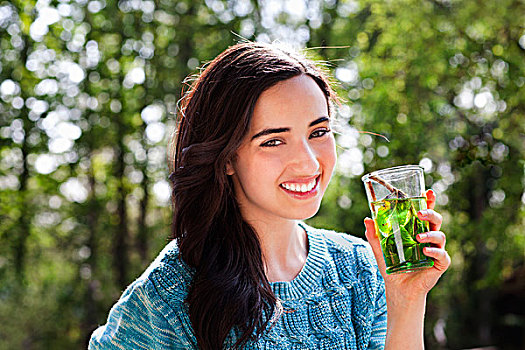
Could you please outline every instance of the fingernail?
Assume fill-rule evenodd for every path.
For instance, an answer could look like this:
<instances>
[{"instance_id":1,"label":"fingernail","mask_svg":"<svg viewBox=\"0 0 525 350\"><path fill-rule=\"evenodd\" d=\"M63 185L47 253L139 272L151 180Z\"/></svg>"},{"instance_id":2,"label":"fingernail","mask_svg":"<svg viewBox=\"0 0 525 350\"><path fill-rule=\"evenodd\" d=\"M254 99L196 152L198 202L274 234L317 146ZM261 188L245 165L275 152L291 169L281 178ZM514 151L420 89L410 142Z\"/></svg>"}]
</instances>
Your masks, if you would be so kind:
<instances>
[{"instance_id":1,"label":"fingernail","mask_svg":"<svg viewBox=\"0 0 525 350\"><path fill-rule=\"evenodd\" d=\"M423 240L427 238L428 236L427 234L423 233L422 234L418 234L418 236L419 240Z\"/></svg>"},{"instance_id":2,"label":"fingernail","mask_svg":"<svg viewBox=\"0 0 525 350\"><path fill-rule=\"evenodd\" d=\"M425 209L426 210L421 210L420 213L422 216L427 216L428 215L428 211Z\"/></svg>"},{"instance_id":3,"label":"fingernail","mask_svg":"<svg viewBox=\"0 0 525 350\"><path fill-rule=\"evenodd\" d=\"M428 247L424 247L424 253L428 253L433 254L431 253L435 252L435 248Z\"/></svg>"}]
</instances>

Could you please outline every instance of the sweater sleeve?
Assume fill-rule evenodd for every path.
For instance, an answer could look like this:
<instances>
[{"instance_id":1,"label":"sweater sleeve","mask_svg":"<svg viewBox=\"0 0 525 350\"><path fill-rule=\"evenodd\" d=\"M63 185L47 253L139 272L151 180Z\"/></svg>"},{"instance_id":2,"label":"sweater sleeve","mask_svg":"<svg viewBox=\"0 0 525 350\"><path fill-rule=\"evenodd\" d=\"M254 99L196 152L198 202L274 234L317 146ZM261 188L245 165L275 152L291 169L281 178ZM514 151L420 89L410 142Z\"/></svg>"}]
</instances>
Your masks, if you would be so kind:
<instances>
[{"instance_id":1,"label":"sweater sleeve","mask_svg":"<svg viewBox=\"0 0 525 350\"><path fill-rule=\"evenodd\" d=\"M377 269L378 280L377 297L375 303L374 319L372 326L372 332L369 345L369 349L384 349L385 345L385 341L387 329L387 313L386 298L384 281L380 273Z\"/></svg>"},{"instance_id":2,"label":"sweater sleeve","mask_svg":"<svg viewBox=\"0 0 525 350\"><path fill-rule=\"evenodd\" d=\"M181 323L179 319L168 322L161 312L164 302L157 294L151 281L139 279L129 286L118 301L112 308L107 319L107 323L94 331L91 337L88 349L92 350L141 349L188 349L188 342L183 338L181 332L176 329L176 325Z\"/></svg>"},{"instance_id":3,"label":"sweater sleeve","mask_svg":"<svg viewBox=\"0 0 525 350\"><path fill-rule=\"evenodd\" d=\"M374 297L370 300L366 299L372 308L370 314L371 318L370 332L365 344L366 348L375 350L384 349L386 336L387 324L387 315L386 298L384 280L380 272L378 267L370 245L362 239L345 234L341 234L324 230L322 231L329 240L335 243L340 247L348 254L352 254L350 259L337 264L339 269L354 268L348 275L358 275L360 271L367 271L360 283L367 288L365 292Z\"/></svg>"}]
</instances>

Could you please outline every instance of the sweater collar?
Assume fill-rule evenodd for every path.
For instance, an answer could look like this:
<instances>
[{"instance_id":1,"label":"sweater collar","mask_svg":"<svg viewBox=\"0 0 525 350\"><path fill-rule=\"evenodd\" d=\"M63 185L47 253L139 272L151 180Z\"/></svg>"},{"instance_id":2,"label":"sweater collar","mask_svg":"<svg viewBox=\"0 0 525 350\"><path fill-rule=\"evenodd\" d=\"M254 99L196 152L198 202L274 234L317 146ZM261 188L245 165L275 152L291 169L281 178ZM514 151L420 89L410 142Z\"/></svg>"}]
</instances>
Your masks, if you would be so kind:
<instances>
[{"instance_id":1,"label":"sweater collar","mask_svg":"<svg viewBox=\"0 0 525 350\"><path fill-rule=\"evenodd\" d=\"M270 285L276 297L282 300L298 299L305 295L309 294L313 288L317 285L322 274L326 259L327 248L325 242L322 238L321 234L309 226L303 223L298 224L306 231L308 239L308 253L305 264L297 276L292 281L286 282L271 282Z\"/></svg>"}]
</instances>

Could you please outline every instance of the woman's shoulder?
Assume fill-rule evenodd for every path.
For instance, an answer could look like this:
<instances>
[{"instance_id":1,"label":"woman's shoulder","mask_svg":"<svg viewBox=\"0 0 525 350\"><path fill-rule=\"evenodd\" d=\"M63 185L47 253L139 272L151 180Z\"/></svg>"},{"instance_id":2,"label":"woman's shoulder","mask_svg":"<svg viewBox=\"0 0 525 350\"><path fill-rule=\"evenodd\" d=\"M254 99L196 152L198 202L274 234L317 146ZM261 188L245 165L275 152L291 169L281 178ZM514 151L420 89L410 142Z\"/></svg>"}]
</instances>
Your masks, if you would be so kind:
<instances>
[{"instance_id":1,"label":"woman's shoulder","mask_svg":"<svg viewBox=\"0 0 525 350\"><path fill-rule=\"evenodd\" d=\"M176 239L168 243L146 270L139 279L141 279L145 282L150 282L162 299L178 300L182 302L184 300L194 272L193 269L182 260Z\"/></svg>"},{"instance_id":2,"label":"woman's shoulder","mask_svg":"<svg viewBox=\"0 0 525 350\"><path fill-rule=\"evenodd\" d=\"M361 238L346 233L323 229L314 229L318 232L324 236L329 247L334 249L343 251L369 249L370 247L369 243Z\"/></svg>"},{"instance_id":3,"label":"woman's shoulder","mask_svg":"<svg viewBox=\"0 0 525 350\"><path fill-rule=\"evenodd\" d=\"M332 230L317 228L302 224L308 232L316 234L322 237L326 244L328 249L334 251L340 252L342 253L355 252L355 251L372 253L371 247L369 243L361 238L345 233Z\"/></svg>"},{"instance_id":4,"label":"woman's shoulder","mask_svg":"<svg viewBox=\"0 0 525 350\"><path fill-rule=\"evenodd\" d=\"M98 328L93 332L89 345L89 349L121 349L125 348L142 349L156 348L158 344L175 344L175 348L191 348L191 338L185 335L190 334L187 317L184 313L185 308L182 306L188 277L191 272L179 258L178 249L175 242L170 242L141 276L128 286L117 302L111 309L106 324Z\"/></svg>"},{"instance_id":5,"label":"woman's shoulder","mask_svg":"<svg viewBox=\"0 0 525 350\"><path fill-rule=\"evenodd\" d=\"M351 274L360 274L364 272L368 272L375 274L378 272L377 263L374 257L370 244L361 238L345 233L324 229L307 226L308 231L320 237L326 245L326 250L330 259L334 261L337 269L353 270Z\"/></svg>"}]
</instances>

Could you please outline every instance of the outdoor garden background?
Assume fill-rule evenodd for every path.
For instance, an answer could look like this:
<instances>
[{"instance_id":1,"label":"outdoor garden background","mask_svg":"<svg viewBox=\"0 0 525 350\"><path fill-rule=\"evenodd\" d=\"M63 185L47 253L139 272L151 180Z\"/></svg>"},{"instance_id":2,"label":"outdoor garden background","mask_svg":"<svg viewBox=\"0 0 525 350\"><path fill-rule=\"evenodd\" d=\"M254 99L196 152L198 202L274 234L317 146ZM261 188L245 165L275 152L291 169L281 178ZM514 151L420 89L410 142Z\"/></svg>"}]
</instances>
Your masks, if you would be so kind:
<instances>
[{"instance_id":1,"label":"outdoor garden background","mask_svg":"<svg viewBox=\"0 0 525 350\"><path fill-rule=\"evenodd\" d=\"M443 213L452 265L428 297L425 334L428 349L460 349L489 346L499 349L525 349L525 2L521 0L428 0L394 1L336 0L208 0L204 1L170 0L0 1L0 349L85 349L90 332L104 322L109 310L126 286L137 277L168 241L170 233L170 206L166 147L175 126L178 101L199 69L230 45L245 40L269 42L277 40L299 49L308 46L307 54L328 68L343 102L338 111L339 164L320 211L309 223L364 237L363 217L370 215L360 177L368 171L404 164L419 164L425 168L426 185L438 194L437 210ZM367 131L385 135L390 141L359 131Z\"/></svg>"}]
</instances>

